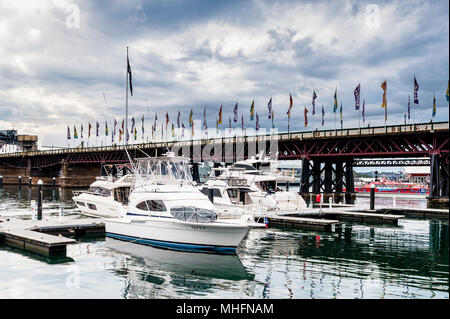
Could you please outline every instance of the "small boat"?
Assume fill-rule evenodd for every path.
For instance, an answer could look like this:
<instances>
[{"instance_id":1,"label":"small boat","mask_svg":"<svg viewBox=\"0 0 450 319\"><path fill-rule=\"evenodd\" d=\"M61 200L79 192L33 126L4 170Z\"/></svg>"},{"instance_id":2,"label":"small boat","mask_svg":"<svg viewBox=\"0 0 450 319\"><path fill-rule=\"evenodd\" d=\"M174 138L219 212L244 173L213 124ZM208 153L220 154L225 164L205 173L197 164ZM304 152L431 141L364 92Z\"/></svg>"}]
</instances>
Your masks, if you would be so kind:
<instances>
[{"instance_id":1,"label":"small boat","mask_svg":"<svg viewBox=\"0 0 450 319\"><path fill-rule=\"evenodd\" d=\"M151 157L135 159L132 185L126 214L123 218L105 219L106 236L117 239L168 249L231 254L235 254L237 248L249 231L251 224L244 218L229 220L217 218L218 209L197 189L193 181L189 167L189 159L184 157L176 156L172 153L167 153L159 157Z\"/></svg>"},{"instance_id":2,"label":"small boat","mask_svg":"<svg viewBox=\"0 0 450 319\"><path fill-rule=\"evenodd\" d=\"M76 205L84 215L95 217L119 217L125 215L132 179L132 175L128 174L121 177L105 176L97 177L95 182L91 184L88 190L84 191L72 191L74 196L72 198Z\"/></svg>"}]
</instances>

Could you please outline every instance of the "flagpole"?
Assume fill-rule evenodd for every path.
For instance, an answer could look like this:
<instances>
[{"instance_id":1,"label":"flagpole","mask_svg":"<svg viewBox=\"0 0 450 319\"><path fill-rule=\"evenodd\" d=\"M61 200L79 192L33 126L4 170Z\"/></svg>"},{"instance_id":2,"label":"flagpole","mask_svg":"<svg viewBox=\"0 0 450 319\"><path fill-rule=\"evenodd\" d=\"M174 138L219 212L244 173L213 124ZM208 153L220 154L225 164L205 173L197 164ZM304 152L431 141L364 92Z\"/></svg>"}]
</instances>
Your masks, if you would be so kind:
<instances>
[{"instance_id":1,"label":"flagpole","mask_svg":"<svg viewBox=\"0 0 450 319\"><path fill-rule=\"evenodd\" d=\"M125 126L125 130L126 134L125 135L124 144L127 145L128 143L128 104L128 45L127 48L127 56L126 75L126 107Z\"/></svg>"}]
</instances>

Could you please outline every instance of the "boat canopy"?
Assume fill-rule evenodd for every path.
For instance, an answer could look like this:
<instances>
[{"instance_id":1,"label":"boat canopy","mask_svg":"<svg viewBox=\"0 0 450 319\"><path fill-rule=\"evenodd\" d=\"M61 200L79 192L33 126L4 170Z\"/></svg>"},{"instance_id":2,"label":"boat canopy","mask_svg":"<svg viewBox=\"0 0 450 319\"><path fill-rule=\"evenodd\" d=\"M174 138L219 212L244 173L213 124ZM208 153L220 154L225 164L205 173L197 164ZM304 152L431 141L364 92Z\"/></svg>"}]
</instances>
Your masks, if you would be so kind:
<instances>
[{"instance_id":1,"label":"boat canopy","mask_svg":"<svg viewBox=\"0 0 450 319\"><path fill-rule=\"evenodd\" d=\"M217 214L209 210L192 206L175 206L170 209L171 214L174 218L180 220L191 222L206 223L217 220Z\"/></svg>"}]
</instances>

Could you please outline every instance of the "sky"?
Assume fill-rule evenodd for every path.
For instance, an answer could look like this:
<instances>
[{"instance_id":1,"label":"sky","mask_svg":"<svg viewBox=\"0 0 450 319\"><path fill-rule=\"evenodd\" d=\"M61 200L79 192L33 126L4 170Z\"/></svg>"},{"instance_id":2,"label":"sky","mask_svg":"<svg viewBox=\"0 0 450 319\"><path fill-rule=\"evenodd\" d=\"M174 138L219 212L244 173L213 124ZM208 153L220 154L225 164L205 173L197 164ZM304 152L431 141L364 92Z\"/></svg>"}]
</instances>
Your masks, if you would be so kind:
<instances>
[{"instance_id":1,"label":"sky","mask_svg":"<svg viewBox=\"0 0 450 319\"><path fill-rule=\"evenodd\" d=\"M361 101L365 100L365 126L384 125L381 82L387 80L388 125L403 123L409 94L413 105L413 79L415 75L419 84L419 104L414 106L415 122L431 121L433 92L436 96L437 106L435 121L449 121L448 103L445 97L449 76L449 1L263 1L156 0L152 1L26 0L20 1L0 0L0 129L17 129L19 134L38 134L40 147L48 145L66 146L67 127L83 124L86 136L87 123L107 122L111 128L114 117L120 122L125 115L126 51L129 46L129 58L132 71L133 96L129 96L129 117L135 116L138 128L143 114L146 119L146 131L148 135L156 112L159 120L163 120L167 111L172 123L180 109L183 123L187 126L190 108L194 110L194 119L201 121L206 108L208 127L214 127L219 107L223 105L223 126L227 127L236 101L239 106L239 126L242 112L246 126L255 127L249 118L250 105L254 99L261 128L270 128L267 105L271 96L275 116L274 125L281 131L286 131L290 93L293 98L291 131L304 131L319 128L322 103L325 110L325 129L334 129L333 96L336 89L339 106L343 104L343 127L359 127L359 112L355 110L354 88L361 82ZM311 104L313 90L317 93L315 117L313 121ZM304 124L304 107L308 108L308 128Z\"/></svg>"}]
</instances>

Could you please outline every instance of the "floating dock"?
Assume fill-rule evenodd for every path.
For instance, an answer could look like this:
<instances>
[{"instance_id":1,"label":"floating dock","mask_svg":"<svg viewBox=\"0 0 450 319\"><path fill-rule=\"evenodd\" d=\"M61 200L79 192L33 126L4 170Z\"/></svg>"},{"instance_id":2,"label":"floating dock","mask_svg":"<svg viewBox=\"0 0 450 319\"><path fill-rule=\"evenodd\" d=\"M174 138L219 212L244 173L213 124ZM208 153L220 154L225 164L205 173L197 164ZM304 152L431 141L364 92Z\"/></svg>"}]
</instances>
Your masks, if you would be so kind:
<instances>
[{"instance_id":1,"label":"floating dock","mask_svg":"<svg viewBox=\"0 0 450 319\"><path fill-rule=\"evenodd\" d=\"M332 231L332 226L339 224L339 220L334 220L314 218L287 216L271 214L262 214L260 215L255 215L255 219L260 223L264 223L264 218L266 218L268 222L269 226L281 227L286 228L303 229L325 231Z\"/></svg>"},{"instance_id":2,"label":"floating dock","mask_svg":"<svg viewBox=\"0 0 450 319\"><path fill-rule=\"evenodd\" d=\"M47 258L62 258L66 257L67 249L67 245L77 243L75 239L64 237L66 236L105 235L105 226L101 219L76 219L60 221L61 220L23 220L0 218L0 243L18 249L34 253Z\"/></svg>"}]
</instances>

